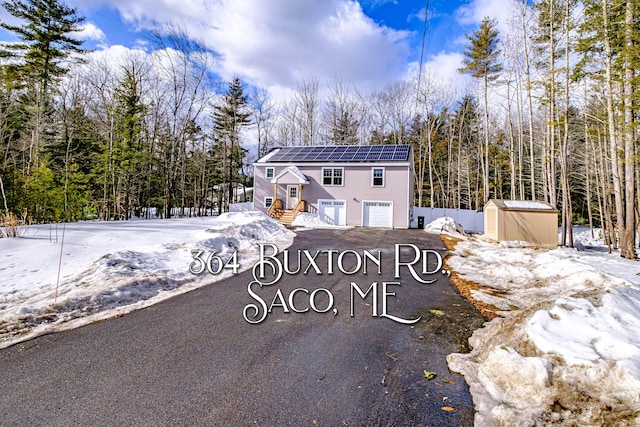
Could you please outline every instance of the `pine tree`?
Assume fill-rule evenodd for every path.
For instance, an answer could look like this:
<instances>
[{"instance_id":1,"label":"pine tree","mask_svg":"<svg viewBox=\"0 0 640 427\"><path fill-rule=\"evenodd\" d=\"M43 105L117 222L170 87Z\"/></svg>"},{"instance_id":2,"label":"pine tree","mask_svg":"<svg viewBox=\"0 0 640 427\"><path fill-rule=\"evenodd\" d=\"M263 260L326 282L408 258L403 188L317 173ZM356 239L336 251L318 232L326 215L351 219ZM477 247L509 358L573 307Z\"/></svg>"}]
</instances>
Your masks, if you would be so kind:
<instances>
[{"instance_id":1,"label":"pine tree","mask_svg":"<svg viewBox=\"0 0 640 427\"><path fill-rule=\"evenodd\" d=\"M21 25L12 25L5 22L0 23L3 28L14 33L20 38L21 42L17 43L9 43L5 45L4 55L23 59L23 70L29 78L34 78L40 83L42 95L48 94L48 86L52 80L65 74L68 70L59 64L65 60L73 53L80 53L84 51L80 48L82 42L70 36L71 33L81 31L79 25L84 21L84 17L78 16L76 8L70 8L55 0L11 0L2 2L3 7L13 16L25 22Z\"/></svg>"},{"instance_id":2,"label":"pine tree","mask_svg":"<svg viewBox=\"0 0 640 427\"><path fill-rule=\"evenodd\" d=\"M485 203L489 198L489 120L488 89L489 83L495 81L503 68L499 60L500 51L498 48L499 38L499 34L496 21L485 17L482 22L478 30L474 31L467 37L470 43L464 53L466 57L463 61L463 66L458 71L482 80L483 86L484 110L485 134L484 161L484 195Z\"/></svg>"},{"instance_id":3,"label":"pine tree","mask_svg":"<svg viewBox=\"0 0 640 427\"><path fill-rule=\"evenodd\" d=\"M7 0L1 3L10 15L23 22L18 25L0 22L1 27L16 34L21 42L3 43L0 47L0 57L9 59L9 65L3 66L12 73L16 80L13 84L21 90L21 108L25 113L20 137L26 159L23 174L27 176L33 171L38 173L49 166L42 162L49 161L46 155L40 158L42 148L54 139L55 132L53 118L52 86L69 71L65 64L73 53L82 53L82 42L74 38L72 34L79 31L84 18L78 15L76 9L65 6L57 0Z\"/></svg>"},{"instance_id":4,"label":"pine tree","mask_svg":"<svg viewBox=\"0 0 640 427\"><path fill-rule=\"evenodd\" d=\"M218 141L219 167L223 168L223 181L227 185L226 206L233 202L234 184L240 182L240 175L243 170L243 162L247 151L240 145L241 130L251 124L248 101L239 78L234 78L229 84L227 91L223 98L223 104L216 107L213 114L215 135ZM219 197L218 203L219 213L223 210L223 199Z\"/></svg>"},{"instance_id":5,"label":"pine tree","mask_svg":"<svg viewBox=\"0 0 640 427\"><path fill-rule=\"evenodd\" d=\"M114 183L116 198L120 203L115 206L116 215L121 218L129 219L133 208L139 206L140 201L136 197L134 190L142 179L140 171L143 164L143 152L141 144L141 139L144 128L144 115L147 109L141 100L141 71L133 65L124 70L124 77L116 91L116 119L114 149L112 155L116 178Z\"/></svg>"},{"instance_id":6,"label":"pine tree","mask_svg":"<svg viewBox=\"0 0 640 427\"><path fill-rule=\"evenodd\" d=\"M358 143L357 132L359 121L355 118L353 113L349 111L342 111L335 115L332 119L329 130L329 137L328 139L331 144L340 145L354 145Z\"/></svg>"}]
</instances>

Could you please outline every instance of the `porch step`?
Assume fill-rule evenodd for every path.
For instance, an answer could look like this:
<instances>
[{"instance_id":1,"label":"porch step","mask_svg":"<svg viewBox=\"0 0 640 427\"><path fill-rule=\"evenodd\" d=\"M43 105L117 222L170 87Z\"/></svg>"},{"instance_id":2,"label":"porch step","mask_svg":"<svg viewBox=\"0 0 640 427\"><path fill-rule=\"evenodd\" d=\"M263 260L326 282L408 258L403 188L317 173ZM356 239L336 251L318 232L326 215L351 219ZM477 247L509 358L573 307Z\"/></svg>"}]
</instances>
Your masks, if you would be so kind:
<instances>
[{"instance_id":1,"label":"porch step","mask_svg":"<svg viewBox=\"0 0 640 427\"><path fill-rule=\"evenodd\" d=\"M272 216L274 219L282 223L291 225L290 224L293 222L294 218L293 210L291 209L279 209L275 210Z\"/></svg>"}]
</instances>

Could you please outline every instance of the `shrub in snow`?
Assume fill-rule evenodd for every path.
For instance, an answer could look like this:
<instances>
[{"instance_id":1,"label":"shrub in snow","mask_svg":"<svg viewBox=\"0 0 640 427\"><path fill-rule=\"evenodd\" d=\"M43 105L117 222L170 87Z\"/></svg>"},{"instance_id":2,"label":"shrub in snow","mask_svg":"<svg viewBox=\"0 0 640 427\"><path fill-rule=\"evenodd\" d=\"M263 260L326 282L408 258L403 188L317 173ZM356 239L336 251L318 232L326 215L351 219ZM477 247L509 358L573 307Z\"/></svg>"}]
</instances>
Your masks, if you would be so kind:
<instances>
[{"instance_id":1,"label":"shrub in snow","mask_svg":"<svg viewBox=\"0 0 640 427\"><path fill-rule=\"evenodd\" d=\"M0 213L0 238L9 237L18 237L19 233L19 224L20 222L17 216L10 212Z\"/></svg>"}]
</instances>

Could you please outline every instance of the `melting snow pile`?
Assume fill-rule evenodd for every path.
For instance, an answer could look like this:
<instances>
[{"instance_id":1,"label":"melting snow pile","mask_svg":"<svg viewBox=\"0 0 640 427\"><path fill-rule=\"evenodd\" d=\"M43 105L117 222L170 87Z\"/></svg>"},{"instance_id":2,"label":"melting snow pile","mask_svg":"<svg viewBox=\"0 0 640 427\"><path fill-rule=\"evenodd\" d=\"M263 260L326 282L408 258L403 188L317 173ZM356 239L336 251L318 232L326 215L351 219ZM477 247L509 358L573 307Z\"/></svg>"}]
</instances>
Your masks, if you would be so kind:
<instances>
[{"instance_id":1,"label":"melting snow pile","mask_svg":"<svg viewBox=\"0 0 640 427\"><path fill-rule=\"evenodd\" d=\"M451 217L441 217L431 222L425 226L425 231L439 234L444 233L460 237L461 236L465 236L464 228L459 224Z\"/></svg>"},{"instance_id":2,"label":"melting snow pile","mask_svg":"<svg viewBox=\"0 0 640 427\"><path fill-rule=\"evenodd\" d=\"M546 250L472 240L466 240L458 243L448 263L459 275L482 286L473 296L502 310L503 318L495 319L476 331L470 340L473 351L469 354L453 354L448 357L449 368L463 374L470 386L477 411L475 425L482 426L580 425L585 426L620 425L640 425L640 291L639 280L640 264L601 251L583 252L565 248Z\"/></svg>"},{"instance_id":3,"label":"melting snow pile","mask_svg":"<svg viewBox=\"0 0 640 427\"><path fill-rule=\"evenodd\" d=\"M3 259L0 287L0 348L49 332L71 328L141 308L229 276L232 272L227 268L219 275L190 273L189 267L194 260L194 251L201 251L204 260L213 252L226 262L236 250L241 271L252 267L258 257L257 242L273 242L283 249L291 244L295 234L260 212L226 213L218 217L144 221L71 223L65 226L63 243L62 226L48 225L29 226L23 238L0 239L0 253ZM56 289L60 259L61 263L59 284Z\"/></svg>"}]
</instances>

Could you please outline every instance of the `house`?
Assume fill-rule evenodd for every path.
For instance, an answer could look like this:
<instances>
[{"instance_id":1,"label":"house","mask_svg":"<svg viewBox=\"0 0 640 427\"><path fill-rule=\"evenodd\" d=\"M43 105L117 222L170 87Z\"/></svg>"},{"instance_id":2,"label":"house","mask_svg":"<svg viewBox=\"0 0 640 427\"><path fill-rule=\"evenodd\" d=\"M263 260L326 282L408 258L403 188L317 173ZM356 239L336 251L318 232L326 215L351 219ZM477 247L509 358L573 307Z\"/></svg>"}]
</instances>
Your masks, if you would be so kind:
<instances>
[{"instance_id":1,"label":"house","mask_svg":"<svg viewBox=\"0 0 640 427\"><path fill-rule=\"evenodd\" d=\"M484 209L484 236L494 241L524 241L545 246L558 246L558 211L550 204L538 201L496 200L492 199L487 202Z\"/></svg>"},{"instance_id":2,"label":"house","mask_svg":"<svg viewBox=\"0 0 640 427\"><path fill-rule=\"evenodd\" d=\"M360 146L313 146L276 148L254 163L254 209L262 211L284 222L291 222L300 211L315 213L327 221L337 225L343 225L400 228L409 228L413 195L413 151L410 145L364 145Z\"/></svg>"}]
</instances>

